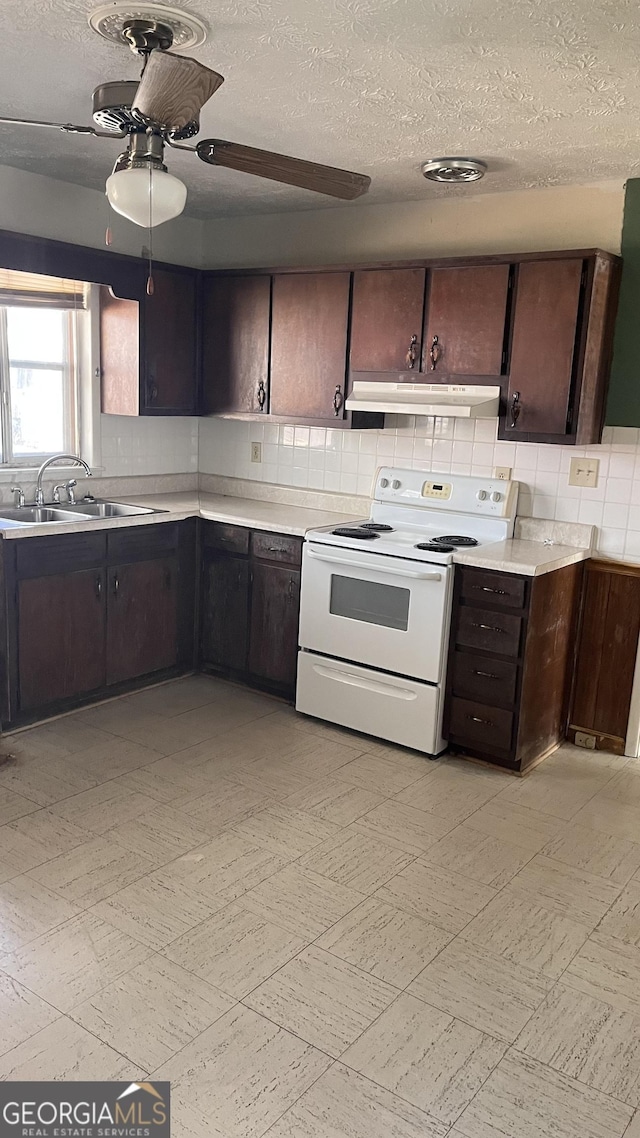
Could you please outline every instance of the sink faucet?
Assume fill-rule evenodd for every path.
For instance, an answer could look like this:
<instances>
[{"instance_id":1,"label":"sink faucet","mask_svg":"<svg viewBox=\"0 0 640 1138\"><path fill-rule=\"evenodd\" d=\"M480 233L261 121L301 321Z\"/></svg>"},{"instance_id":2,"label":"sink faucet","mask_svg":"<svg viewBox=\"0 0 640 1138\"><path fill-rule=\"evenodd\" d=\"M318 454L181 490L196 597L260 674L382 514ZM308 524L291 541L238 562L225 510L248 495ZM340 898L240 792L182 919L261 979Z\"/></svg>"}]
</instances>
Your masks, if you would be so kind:
<instances>
[{"instance_id":1,"label":"sink faucet","mask_svg":"<svg viewBox=\"0 0 640 1138\"><path fill-rule=\"evenodd\" d=\"M49 466L60 461L64 460L75 463L83 467L88 478L92 476L92 471L88 464L79 456L67 454L57 454L48 459L43 462L38 471L35 498L35 505L40 506L44 505L44 493L42 487L42 482L44 473Z\"/></svg>"}]
</instances>

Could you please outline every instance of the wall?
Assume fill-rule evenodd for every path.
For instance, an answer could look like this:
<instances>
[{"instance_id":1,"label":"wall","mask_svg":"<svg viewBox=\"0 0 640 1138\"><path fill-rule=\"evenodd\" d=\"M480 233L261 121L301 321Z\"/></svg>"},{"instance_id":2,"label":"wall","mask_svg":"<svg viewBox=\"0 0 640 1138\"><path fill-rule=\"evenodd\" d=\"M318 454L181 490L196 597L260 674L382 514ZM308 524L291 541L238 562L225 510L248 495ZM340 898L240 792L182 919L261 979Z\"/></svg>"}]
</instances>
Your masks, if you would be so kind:
<instances>
[{"instance_id":1,"label":"wall","mask_svg":"<svg viewBox=\"0 0 640 1138\"><path fill-rule=\"evenodd\" d=\"M623 260L623 271L615 335L610 389L607 410L607 423L640 426L640 384L638 380L640 351L640 179L631 179L626 186L625 201L621 245Z\"/></svg>"},{"instance_id":2,"label":"wall","mask_svg":"<svg viewBox=\"0 0 640 1138\"><path fill-rule=\"evenodd\" d=\"M495 465L510 466L521 485L519 513L523 515L584 522L598 527L597 548L605 555L640 563L640 430L627 428L605 428L603 445L584 448L506 443L496 441L497 421L468 421L426 417L404 419L401 426L383 431L346 431L216 419L200 419L199 470L275 483L369 496L374 472L381 465L490 476ZM569 461L580 454L600 459L599 486L594 490L568 486ZM250 462L250 442L262 442L262 463Z\"/></svg>"},{"instance_id":3,"label":"wall","mask_svg":"<svg viewBox=\"0 0 640 1138\"><path fill-rule=\"evenodd\" d=\"M0 165L0 228L97 248L104 248L107 225L112 229L114 251L136 256L141 255L142 247L148 243L148 232L118 216L110 207L104 193L10 167ZM203 236L203 222L183 216L154 230L154 253L158 260L196 266L200 265ZM109 154L105 159L105 179L109 171Z\"/></svg>"},{"instance_id":4,"label":"wall","mask_svg":"<svg viewBox=\"0 0 640 1138\"><path fill-rule=\"evenodd\" d=\"M103 477L112 477L163 474L196 473L198 468L198 419L189 417L179 418L130 417L101 415L102 459Z\"/></svg>"},{"instance_id":5,"label":"wall","mask_svg":"<svg viewBox=\"0 0 640 1138\"><path fill-rule=\"evenodd\" d=\"M467 187L457 197L435 198L425 182L424 200L370 206L365 199L351 204L296 213L214 219L204 223L202 261L203 267L322 264L385 259L397 259L597 247L619 254L625 184L620 180L583 186L567 186L517 192L473 194Z\"/></svg>"}]
</instances>

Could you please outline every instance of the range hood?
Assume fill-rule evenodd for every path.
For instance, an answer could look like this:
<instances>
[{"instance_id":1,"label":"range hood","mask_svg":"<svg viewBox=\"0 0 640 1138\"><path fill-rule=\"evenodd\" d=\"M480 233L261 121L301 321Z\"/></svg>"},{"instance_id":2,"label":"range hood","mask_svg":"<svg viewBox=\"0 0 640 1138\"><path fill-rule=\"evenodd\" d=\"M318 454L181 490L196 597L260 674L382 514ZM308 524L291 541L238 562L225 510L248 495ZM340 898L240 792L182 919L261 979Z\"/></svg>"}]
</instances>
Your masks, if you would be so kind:
<instances>
[{"instance_id":1,"label":"range hood","mask_svg":"<svg viewBox=\"0 0 640 1138\"><path fill-rule=\"evenodd\" d=\"M389 414L418 415L463 418L497 418L499 414L500 386L416 383L359 380L354 378L351 392L346 401L346 408L352 411L375 412Z\"/></svg>"}]
</instances>

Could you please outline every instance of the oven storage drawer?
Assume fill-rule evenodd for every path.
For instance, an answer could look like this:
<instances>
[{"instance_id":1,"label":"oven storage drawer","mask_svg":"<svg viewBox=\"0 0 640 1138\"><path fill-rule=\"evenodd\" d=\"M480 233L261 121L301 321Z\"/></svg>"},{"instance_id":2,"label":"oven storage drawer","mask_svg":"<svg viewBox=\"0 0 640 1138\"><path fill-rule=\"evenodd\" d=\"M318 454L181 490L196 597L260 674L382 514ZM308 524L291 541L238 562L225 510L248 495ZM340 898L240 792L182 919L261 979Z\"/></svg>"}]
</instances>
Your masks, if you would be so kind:
<instances>
[{"instance_id":1,"label":"oven storage drawer","mask_svg":"<svg viewBox=\"0 0 640 1138\"><path fill-rule=\"evenodd\" d=\"M523 622L521 617L493 610L487 610L464 605L459 611L456 635L456 643L461 645L507 656L517 657L519 655Z\"/></svg>"},{"instance_id":2,"label":"oven storage drawer","mask_svg":"<svg viewBox=\"0 0 640 1138\"><path fill-rule=\"evenodd\" d=\"M463 599L474 604L488 604L504 607L522 609L525 605L526 583L523 578L499 574L494 571L484 571L476 569L463 567L461 573L461 581L460 594Z\"/></svg>"},{"instance_id":3,"label":"oven storage drawer","mask_svg":"<svg viewBox=\"0 0 640 1138\"><path fill-rule=\"evenodd\" d=\"M490 751L497 749L508 751L511 747L513 723L514 717L511 711L455 697L450 702L449 731L451 740L459 744Z\"/></svg>"},{"instance_id":4,"label":"oven storage drawer","mask_svg":"<svg viewBox=\"0 0 640 1138\"><path fill-rule=\"evenodd\" d=\"M440 753L446 747L441 735L442 696L440 688L414 680L410 680L301 650L298 655L296 710L322 719L430 754Z\"/></svg>"},{"instance_id":5,"label":"oven storage drawer","mask_svg":"<svg viewBox=\"0 0 640 1138\"><path fill-rule=\"evenodd\" d=\"M518 672L518 665L514 662L484 656L480 656L464 651L455 650L451 659L451 689L454 695L485 703L511 707L515 701Z\"/></svg>"}]
</instances>

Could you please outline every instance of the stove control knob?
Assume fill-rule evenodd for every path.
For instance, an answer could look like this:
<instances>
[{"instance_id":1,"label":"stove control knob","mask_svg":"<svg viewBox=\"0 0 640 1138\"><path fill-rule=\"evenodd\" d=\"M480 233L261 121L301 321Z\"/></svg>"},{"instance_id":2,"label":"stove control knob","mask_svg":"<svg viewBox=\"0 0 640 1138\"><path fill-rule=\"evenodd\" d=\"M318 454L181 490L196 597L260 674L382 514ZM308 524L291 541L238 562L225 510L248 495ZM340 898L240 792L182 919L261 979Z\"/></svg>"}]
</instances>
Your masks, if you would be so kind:
<instances>
[{"instance_id":1,"label":"stove control knob","mask_svg":"<svg viewBox=\"0 0 640 1138\"><path fill-rule=\"evenodd\" d=\"M397 490L401 488L401 481L395 478L392 482L392 489Z\"/></svg>"},{"instance_id":2,"label":"stove control knob","mask_svg":"<svg viewBox=\"0 0 640 1138\"><path fill-rule=\"evenodd\" d=\"M383 488L387 488L389 485L389 481L386 477L382 477L380 480L380 487Z\"/></svg>"},{"instance_id":3,"label":"stove control knob","mask_svg":"<svg viewBox=\"0 0 640 1138\"><path fill-rule=\"evenodd\" d=\"M482 489L477 492L476 497L478 501L484 501L487 499L488 495L485 490Z\"/></svg>"},{"instance_id":4,"label":"stove control knob","mask_svg":"<svg viewBox=\"0 0 640 1138\"><path fill-rule=\"evenodd\" d=\"M503 496L499 491L494 491L491 495L491 501L495 503L502 502Z\"/></svg>"}]
</instances>

